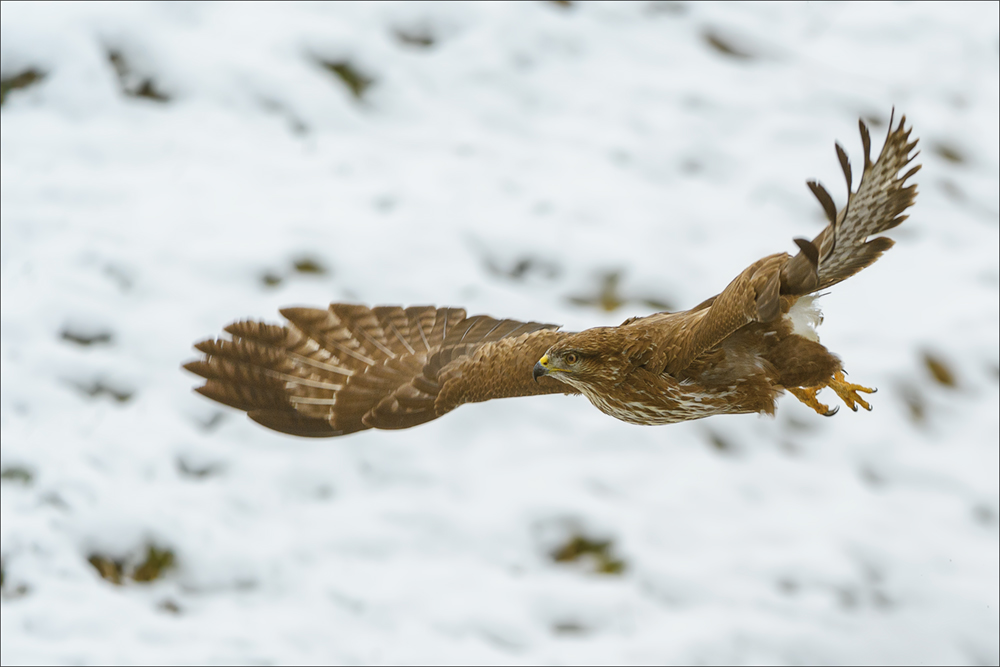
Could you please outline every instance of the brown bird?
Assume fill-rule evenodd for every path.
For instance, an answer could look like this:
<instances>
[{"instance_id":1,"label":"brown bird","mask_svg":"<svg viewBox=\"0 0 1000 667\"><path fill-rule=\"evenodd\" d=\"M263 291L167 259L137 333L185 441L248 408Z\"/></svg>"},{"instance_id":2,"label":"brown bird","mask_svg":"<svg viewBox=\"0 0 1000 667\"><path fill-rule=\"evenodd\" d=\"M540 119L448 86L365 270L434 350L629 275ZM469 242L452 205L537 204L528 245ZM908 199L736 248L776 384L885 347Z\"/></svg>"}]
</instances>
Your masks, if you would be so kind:
<instances>
[{"instance_id":1,"label":"brown bird","mask_svg":"<svg viewBox=\"0 0 1000 667\"><path fill-rule=\"evenodd\" d=\"M865 165L857 191L851 193L852 173L846 154L838 143L836 151L847 182L848 202L838 213L829 193L816 181L807 182L830 222L814 240L794 239L800 251L794 257L784 252L764 257L745 269L720 293L688 311L630 318L617 327L599 327L576 333L558 331L557 325L473 316L458 308L368 306L334 303L328 309L284 308L285 326L243 320L225 327L232 339L208 339L194 346L206 356L183 367L207 380L196 391L220 403L246 411L250 418L269 428L293 435L316 437L339 436L371 428L404 429L433 420L463 404L501 398L557 393L585 395L601 412L633 424L665 424L723 414L774 413L777 398L785 389L823 416L835 413L816 399L817 392L828 386L852 409L871 407L859 394L876 390L845 381L840 359L820 344L815 329L821 320L815 295L866 268L895 243L887 237L867 238L900 225L916 195L916 186L904 183L920 169L918 164L899 177L915 156L904 116L894 130L892 121L880 156L871 162L869 129L859 120Z\"/></svg>"}]
</instances>

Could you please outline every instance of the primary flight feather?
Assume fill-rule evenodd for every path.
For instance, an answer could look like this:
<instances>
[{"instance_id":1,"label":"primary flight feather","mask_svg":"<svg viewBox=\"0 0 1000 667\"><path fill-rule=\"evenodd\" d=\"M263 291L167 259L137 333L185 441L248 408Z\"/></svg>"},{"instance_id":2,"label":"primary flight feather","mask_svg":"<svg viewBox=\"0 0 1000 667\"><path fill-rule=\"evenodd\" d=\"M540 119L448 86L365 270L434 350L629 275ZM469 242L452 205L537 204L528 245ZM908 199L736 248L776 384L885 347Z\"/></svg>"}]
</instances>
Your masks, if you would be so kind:
<instances>
[{"instance_id":1,"label":"primary flight feather","mask_svg":"<svg viewBox=\"0 0 1000 667\"><path fill-rule=\"evenodd\" d=\"M892 118L881 155L872 163L868 128L859 120L865 163L857 191L851 191L852 173L845 151L837 144L837 152L847 183L848 203L838 212L829 193L818 182L808 182L830 222L812 241L796 238L799 254L770 254L745 269L720 293L688 311L631 318L618 327L600 327L575 333L559 331L557 325L467 315L459 308L368 306L334 303L326 309L283 308L284 326L242 320L224 328L232 339L209 339L194 345L205 356L184 366L207 381L195 390L220 403L246 411L252 419L269 428L293 435L316 437L340 436L371 428L402 430L435 419L463 404L501 398L555 393L583 394L603 413L634 424L665 424L721 414L774 413L777 397L786 390L821 414L835 413L816 399L817 392L828 386L851 408L870 407L861 395L875 390L846 382L840 359L819 343L815 328L820 318L814 294L846 279L876 261L895 242L885 237L868 238L899 225L916 197L916 186L905 183L921 167L917 165L900 175L916 156L903 116L894 130Z\"/></svg>"}]
</instances>

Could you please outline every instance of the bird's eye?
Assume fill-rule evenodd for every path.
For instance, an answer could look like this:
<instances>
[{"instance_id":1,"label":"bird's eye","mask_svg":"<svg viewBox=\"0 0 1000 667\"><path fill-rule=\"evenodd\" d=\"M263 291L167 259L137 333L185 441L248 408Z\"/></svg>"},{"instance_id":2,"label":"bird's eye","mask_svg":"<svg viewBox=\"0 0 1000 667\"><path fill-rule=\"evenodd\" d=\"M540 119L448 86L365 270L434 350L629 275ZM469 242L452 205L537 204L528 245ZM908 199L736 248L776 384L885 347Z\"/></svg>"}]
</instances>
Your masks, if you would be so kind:
<instances>
[{"instance_id":1,"label":"bird's eye","mask_svg":"<svg viewBox=\"0 0 1000 667\"><path fill-rule=\"evenodd\" d=\"M565 362L570 365L575 365L579 360L579 356L577 353L572 352L565 354L564 358Z\"/></svg>"}]
</instances>

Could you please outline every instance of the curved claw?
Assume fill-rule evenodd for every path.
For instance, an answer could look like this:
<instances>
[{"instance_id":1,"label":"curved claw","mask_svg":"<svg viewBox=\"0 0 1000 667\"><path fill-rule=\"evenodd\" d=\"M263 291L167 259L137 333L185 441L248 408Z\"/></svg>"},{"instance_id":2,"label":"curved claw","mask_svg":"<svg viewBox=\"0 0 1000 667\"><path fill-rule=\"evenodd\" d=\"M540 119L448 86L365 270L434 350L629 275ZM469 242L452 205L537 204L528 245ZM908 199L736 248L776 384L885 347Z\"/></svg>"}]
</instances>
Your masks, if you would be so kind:
<instances>
[{"instance_id":1,"label":"curved claw","mask_svg":"<svg viewBox=\"0 0 1000 667\"><path fill-rule=\"evenodd\" d=\"M840 406L835 406L834 408L830 409L829 409L824 413L823 414L824 417L831 417L835 415L839 412Z\"/></svg>"},{"instance_id":2,"label":"curved claw","mask_svg":"<svg viewBox=\"0 0 1000 667\"><path fill-rule=\"evenodd\" d=\"M875 393L875 389L847 382L845 378L845 371L840 371L827 383L852 411L857 412L859 405L869 411L871 410L871 405L860 396L859 392L869 394Z\"/></svg>"}]
</instances>

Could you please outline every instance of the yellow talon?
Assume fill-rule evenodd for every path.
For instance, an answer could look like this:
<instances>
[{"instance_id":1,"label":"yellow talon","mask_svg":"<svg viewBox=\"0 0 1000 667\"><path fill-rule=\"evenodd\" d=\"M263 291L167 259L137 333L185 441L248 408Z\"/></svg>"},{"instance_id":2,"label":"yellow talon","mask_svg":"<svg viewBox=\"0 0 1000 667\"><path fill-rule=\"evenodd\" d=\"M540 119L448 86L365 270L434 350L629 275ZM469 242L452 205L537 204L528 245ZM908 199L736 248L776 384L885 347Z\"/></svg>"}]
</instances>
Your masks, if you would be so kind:
<instances>
[{"instance_id":1,"label":"yellow talon","mask_svg":"<svg viewBox=\"0 0 1000 667\"><path fill-rule=\"evenodd\" d=\"M831 410L827 405L820 403L816 397L818 392L823 386L809 388L791 387L786 389L807 406L811 408L819 414L825 416L832 416L838 412L839 407L835 408Z\"/></svg>"},{"instance_id":2,"label":"yellow talon","mask_svg":"<svg viewBox=\"0 0 1000 667\"><path fill-rule=\"evenodd\" d=\"M838 371L833 378L828 382L828 386L833 389L846 405L854 411L857 411L857 406L859 405L869 412L872 408L871 405L857 393L860 392L871 394L877 391L875 388L870 388L860 385L847 382L845 377L843 371Z\"/></svg>"},{"instance_id":3,"label":"yellow talon","mask_svg":"<svg viewBox=\"0 0 1000 667\"><path fill-rule=\"evenodd\" d=\"M819 385L812 387L788 387L788 391L804 404L824 416L832 416L838 411L839 407L831 410L828 406L818 401L817 395L820 390L827 386L831 388L851 410L857 411L859 405L868 411L872 409L871 405L860 396L858 392L871 394L876 392L876 389L847 382L843 371L838 371L831 379Z\"/></svg>"}]
</instances>

